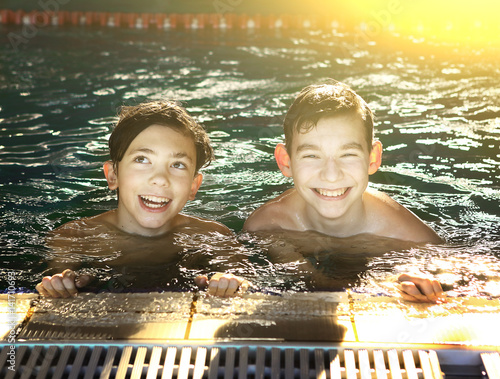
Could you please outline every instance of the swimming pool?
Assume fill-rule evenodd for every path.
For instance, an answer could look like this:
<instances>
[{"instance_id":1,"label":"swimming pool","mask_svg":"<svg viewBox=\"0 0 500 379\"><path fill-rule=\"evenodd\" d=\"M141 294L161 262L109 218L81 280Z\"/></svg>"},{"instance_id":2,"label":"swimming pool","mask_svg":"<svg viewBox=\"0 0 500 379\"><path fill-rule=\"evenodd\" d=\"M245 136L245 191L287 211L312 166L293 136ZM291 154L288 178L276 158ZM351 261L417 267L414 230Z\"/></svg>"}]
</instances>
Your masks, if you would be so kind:
<instances>
[{"instance_id":1,"label":"swimming pool","mask_svg":"<svg viewBox=\"0 0 500 379\"><path fill-rule=\"evenodd\" d=\"M437 274L444 283L455 283L454 293L481 296L500 296L500 212L498 204L500 196L500 68L495 57L495 49L477 49L411 40L363 44L347 31L320 32L306 31L259 32L245 31L136 30L122 29L41 28L18 52L11 48L5 35L16 26L1 25L0 126L1 217L0 242L2 281L13 271L17 272L17 288L32 289L46 270L50 253L42 246L46 232L70 220L103 212L115 205L114 195L108 191L100 168L107 155L107 140L118 106L150 99L174 98L186 101L188 110L209 129L218 160L204 171L206 177L196 200L188 204L185 212L221 221L238 233L250 211L290 186L290 182L279 173L272 154L275 144L282 140L281 121L295 94L304 86L331 76L350 85L367 100L377 115L376 135L384 144L383 168L372 177L372 186L388 193L434 227L447 241L445 245L406 249L389 249L383 255L370 253L371 247L361 240L349 242L359 254L343 254L342 245L335 252L319 250L318 260L332 276L340 277L339 287L356 286L361 290L378 291L372 282L388 270L403 270L415 267ZM265 288L282 287L282 282L290 279L293 268L271 266L260 252L263 244L245 235L241 239L255 256L257 275ZM300 281L285 288L305 289ZM358 275L357 266L367 266L369 270ZM118 273L125 279L129 273Z\"/></svg>"}]
</instances>

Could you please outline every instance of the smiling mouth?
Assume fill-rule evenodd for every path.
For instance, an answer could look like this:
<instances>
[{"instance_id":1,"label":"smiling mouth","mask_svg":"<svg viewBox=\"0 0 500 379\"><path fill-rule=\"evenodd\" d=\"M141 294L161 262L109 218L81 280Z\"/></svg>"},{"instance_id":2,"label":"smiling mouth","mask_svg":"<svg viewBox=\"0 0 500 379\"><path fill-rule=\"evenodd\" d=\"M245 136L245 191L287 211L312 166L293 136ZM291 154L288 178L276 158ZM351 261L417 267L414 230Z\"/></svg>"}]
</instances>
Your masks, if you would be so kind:
<instances>
[{"instance_id":1,"label":"smiling mouth","mask_svg":"<svg viewBox=\"0 0 500 379\"><path fill-rule=\"evenodd\" d=\"M167 205L170 201L171 200L165 197L153 196L150 195L146 196L140 195L140 198L143 204L148 208L154 209L158 209L163 207Z\"/></svg>"},{"instance_id":2,"label":"smiling mouth","mask_svg":"<svg viewBox=\"0 0 500 379\"><path fill-rule=\"evenodd\" d=\"M334 190L320 189L321 188L314 189L317 193L325 197L329 197L334 198L340 197L346 193L349 188L350 187L344 187L346 188L342 188Z\"/></svg>"}]
</instances>

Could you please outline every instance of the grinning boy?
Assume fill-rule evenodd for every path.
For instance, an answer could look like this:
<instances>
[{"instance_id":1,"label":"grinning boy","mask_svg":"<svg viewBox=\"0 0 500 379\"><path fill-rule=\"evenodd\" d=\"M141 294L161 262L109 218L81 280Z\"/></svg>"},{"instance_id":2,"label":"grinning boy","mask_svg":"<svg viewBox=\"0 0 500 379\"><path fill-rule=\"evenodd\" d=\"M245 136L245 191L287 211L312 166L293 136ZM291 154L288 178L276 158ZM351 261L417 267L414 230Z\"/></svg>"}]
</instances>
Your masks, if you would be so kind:
<instances>
[{"instance_id":1,"label":"grinning boy","mask_svg":"<svg viewBox=\"0 0 500 379\"><path fill-rule=\"evenodd\" d=\"M48 239L54 250L62 256L76 250L84 255L113 256L109 261L116 266L137 266L147 261L153 265L172 262L186 249L179 241L179 233L194 235L227 235L226 241L233 241L230 230L222 224L180 213L187 201L193 200L202 182L202 175L198 170L212 161L213 153L209 139L204 129L177 103L166 101L155 101L123 108L109 141L110 160L104 163L104 172L109 188L118 192L118 208L93 217L72 221L55 230ZM46 277L35 287L41 295L53 297L65 297L76 296L78 289L87 285L93 279L88 275L77 276L73 270L67 269L59 274ZM249 283L235 275L217 273L209 280L204 274L195 278L196 284L209 287L209 293L220 296L232 296L238 289L245 290Z\"/></svg>"},{"instance_id":2,"label":"grinning boy","mask_svg":"<svg viewBox=\"0 0 500 379\"><path fill-rule=\"evenodd\" d=\"M373 114L364 100L345 84L338 82L324 84L308 86L301 91L291 106L284 120L285 144L278 144L275 149L275 158L283 175L293 178L294 187L261 206L245 222L244 229L250 231L277 230L314 231L335 237L347 237L363 234L385 237L418 243L442 243L441 238L415 215L387 195L368 188L369 176L375 173L381 165L382 144L373 138ZM436 281L415 279L407 275L402 278L408 291L416 296L425 295L432 299L443 291ZM407 281L415 283L408 288Z\"/></svg>"}]
</instances>

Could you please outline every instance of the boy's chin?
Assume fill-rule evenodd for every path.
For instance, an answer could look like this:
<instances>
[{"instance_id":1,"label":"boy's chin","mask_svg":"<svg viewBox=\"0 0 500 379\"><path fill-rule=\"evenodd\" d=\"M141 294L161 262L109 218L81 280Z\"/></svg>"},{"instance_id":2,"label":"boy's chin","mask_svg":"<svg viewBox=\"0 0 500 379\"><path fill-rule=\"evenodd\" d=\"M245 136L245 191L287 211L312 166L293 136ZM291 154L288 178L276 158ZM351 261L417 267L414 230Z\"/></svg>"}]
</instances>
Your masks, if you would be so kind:
<instances>
[{"instance_id":1,"label":"boy's chin","mask_svg":"<svg viewBox=\"0 0 500 379\"><path fill-rule=\"evenodd\" d=\"M334 221L340 219L345 215L346 211L343 207L339 207L341 206L336 207L330 204L327 204L330 206L325 206L319 205L318 207L317 203L314 208L315 208L317 215L320 220L329 221Z\"/></svg>"},{"instance_id":2,"label":"boy's chin","mask_svg":"<svg viewBox=\"0 0 500 379\"><path fill-rule=\"evenodd\" d=\"M344 216L345 213L343 212L320 212L320 217L324 219L326 221L336 221L340 219Z\"/></svg>"},{"instance_id":3,"label":"boy's chin","mask_svg":"<svg viewBox=\"0 0 500 379\"><path fill-rule=\"evenodd\" d=\"M155 236L163 234L167 232L169 228L168 227L169 222L150 222L152 221L147 222L143 221L144 222L139 222L139 223L136 228L136 233L133 234L138 234L144 236Z\"/></svg>"}]
</instances>

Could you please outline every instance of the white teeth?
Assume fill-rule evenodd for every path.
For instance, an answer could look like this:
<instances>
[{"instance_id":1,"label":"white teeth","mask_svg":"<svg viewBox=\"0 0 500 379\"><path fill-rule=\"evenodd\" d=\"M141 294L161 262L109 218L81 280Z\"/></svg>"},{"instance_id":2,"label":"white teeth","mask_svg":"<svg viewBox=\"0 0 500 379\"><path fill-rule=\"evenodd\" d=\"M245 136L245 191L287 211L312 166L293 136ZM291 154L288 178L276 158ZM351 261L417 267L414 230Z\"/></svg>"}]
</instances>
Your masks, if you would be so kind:
<instances>
[{"instance_id":1,"label":"white teeth","mask_svg":"<svg viewBox=\"0 0 500 379\"><path fill-rule=\"evenodd\" d=\"M168 198L155 196L147 195L149 196L144 196L140 196L145 205L151 208L158 208L162 207L167 204L170 200Z\"/></svg>"},{"instance_id":2,"label":"white teeth","mask_svg":"<svg viewBox=\"0 0 500 379\"><path fill-rule=\"evenodd\" d=\"M323 196L332 197L337 197L342 195L346 192L348 188L343 188L341 189L333 190L317 189L317 192Z\"/></svg>"}]
</instances>

